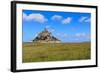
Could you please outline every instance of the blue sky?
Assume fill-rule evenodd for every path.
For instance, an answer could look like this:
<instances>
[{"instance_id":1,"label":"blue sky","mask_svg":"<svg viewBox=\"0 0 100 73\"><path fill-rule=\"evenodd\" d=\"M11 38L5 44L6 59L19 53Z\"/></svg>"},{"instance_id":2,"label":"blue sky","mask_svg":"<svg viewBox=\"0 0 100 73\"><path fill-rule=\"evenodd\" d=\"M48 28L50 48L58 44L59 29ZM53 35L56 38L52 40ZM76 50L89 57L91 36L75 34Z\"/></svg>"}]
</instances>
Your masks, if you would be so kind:
<instances>
[{"instance_id":1,"label":"blue sky","mask_svg":"<svg viewBox=\"0 0 100 73\"><path fill-rule=\"evenodd\" d=\"M28 10L23 10L23 24L22 22L23 28L23 42L28 42L33 40L38 34L39 33L45 29L43 28L47 28L52 34L52 35L56 37L63 42L84 42L92 40L90 38L91 33L90 35L91 32L90 30L91 28L90 29L91 26L91 15L90 13L86 13L72 12L60 12L48 11L44 11Z\"/></svg>"}]
</instances>

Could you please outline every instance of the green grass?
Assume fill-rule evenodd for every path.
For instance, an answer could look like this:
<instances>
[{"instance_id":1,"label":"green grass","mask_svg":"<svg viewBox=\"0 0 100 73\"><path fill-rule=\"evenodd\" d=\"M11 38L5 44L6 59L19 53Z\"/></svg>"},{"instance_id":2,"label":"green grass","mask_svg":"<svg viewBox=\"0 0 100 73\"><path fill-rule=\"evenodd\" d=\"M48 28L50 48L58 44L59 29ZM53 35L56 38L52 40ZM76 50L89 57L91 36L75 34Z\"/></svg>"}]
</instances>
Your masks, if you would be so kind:
<instances>
[{"instance_id":1,"label":"green grass","mask_svg":"<svg viewBox=\"0 0 100 73\"><path fill-rule=\"evenodd\" d=\"M23 57L22 59L23 63L32 62L37 62L52 61L57 61L72 60L83 60L90 59L91 55L90 43L88 42L84 43L23 43L22 55Z\"/></svg>"}]
</instances>

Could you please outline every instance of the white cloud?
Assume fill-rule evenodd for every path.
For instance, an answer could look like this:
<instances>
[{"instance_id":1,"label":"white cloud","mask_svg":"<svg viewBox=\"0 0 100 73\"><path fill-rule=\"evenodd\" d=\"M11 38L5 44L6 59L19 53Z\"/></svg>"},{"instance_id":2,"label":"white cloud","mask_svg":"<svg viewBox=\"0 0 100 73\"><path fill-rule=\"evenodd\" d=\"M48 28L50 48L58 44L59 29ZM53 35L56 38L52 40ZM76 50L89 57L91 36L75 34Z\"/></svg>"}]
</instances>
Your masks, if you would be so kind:
<instances>
[{"instance_id":1,"label":"white cloud","mask_svg":"<svg viewBox=\"0 0 100 73\"><path fill-rule=\"evenodd\" d=\"M88 18L84 16L82 16L79 20L79 22L82 22L86 19Z\"/></svg>"},{"instance_id":2,"label":"white cloud","mask_svg":"<svg viewBox=\"0 0 100 73\"><path fill-rule=\"evenodd\" d=\"M55 29L50 27L50 28L47 29L51 32L55 32Z\"/></svg>"},{"instance_id":3,"label":"white cloud","mask_svg":"<svg viewBox=\"0 0 100 73\"><path fill-rule=\"evenodd\" d=\"M89 18L84 21L85 22L90 22L90 18Z\"/></svg>"},{"instance_id":4,"label":"white cloud","mask_svg":"<svg viewBox=\"0 0 100 73\"><path fill-rule=\"evenodd\" d=\"M45 28L50 29L52 27L50 25L46 25Z\"/></svg>"},{"instance_id":5,"label":"white cloud","mask_svg":"<svg viewBox=\"0 0 100 73\"><path fill-rule=\"evenodd\" d=\"M68 17L62 21L62 24L69 24L72 20L72 18L70 17Z\"/></svg>"},{"instance_id":6,"label":"white cloud","mask_svg":"<svg viewBox=\"0 0 100 73\"><path fill-rule=\"evenodd\" d=\"M75 37L80 38L84 38L82 37L86 38L90 38L92 36L89 34L84 33L86 32L80 32L82 33L77 33L76 32Z\"/></svg>"},{"instance_id":7,"label":"white cloud","mask_svg":"<svg viewBox=\"0 0 100 73\"><path fill-rule=\"evenodd\" d=\"M50 32L54 32L56 30L49 25L47 25L44 27L50 31Z\"/></svg>"},{"instance_id":8,"label":"white cloud","mask_svg":"<svg viewBox=\"0 0 100 73\"><path fill-rule=\"evenodd\" d=\"M23 15L23 19L27 19L27 16L24 12Z\"/></svg>"},{"instance_id":9,"label":"white cloud","mask_svg":"<svg viewBox=\"0 0 100 73\"><path fill-rule=\"evenodd\" d=\"M54 32L56 30L54 29L50 29L51 32Z\"/></svg>"},{"instance_id":10,"label":"white cloud","mask_svg":"<svg viewBox=\"0 0 100 73\"><path fill-rule=\"evenodd\" d=\"M83 32L81 33L76 33L76 37L85 37L86 35L87 34Z\"/></svg>"},{"instance_id":11,"label":"white cloud","mask_svg":"<svg viewBox=\"0 0 100 73\"><path fill-rule=\"evenodd\" d=\"M80 16L79 22L90 22L90 18L83 16L81 18Z\"/></svg>"},{"instance_id":12,"label":"white cloud","mask_svg":"<svg viewBox=\"0 0 100 73\"><path fill-rule=\"evenodd\" d=\"M75 37L75 40L85 39L86 40L90 40L91 38L90 34L87 34L83 32L84 33L79 33L75 34L74 39Z\"/></svg>"},{"instance_id":13,"label":"white cloud","mask_svg":"<svg viewBox=\"0 0 100 73\"><path fill-rule=\"evenodd\" d=\"M69 36L65 33L57 33L56 35L62 38L67 38Z\"/></svg>"},{"instance_id":14,"label":"white cloud","mask_svg":"<svg viewBox=\"0 0 100 73\"><path fill-rule=\"evenodd\" d=\"M50 18L53 20L61 20L62 18L63 17L59 15L55 15Z\"/></svg>"},{"instance_id":15,"label":"white cloud","mask_svg":"<svg viewBox=\"0 0 100 73\"><path fill-rule=\"evenodd\" d=\"M34 13L27 15L24 13L23 14L23 19L27 20L28 21L32 20L37 22L42 23L46 22L47 20L44 15L38 13Z\"/></svg>"}]
</instances>

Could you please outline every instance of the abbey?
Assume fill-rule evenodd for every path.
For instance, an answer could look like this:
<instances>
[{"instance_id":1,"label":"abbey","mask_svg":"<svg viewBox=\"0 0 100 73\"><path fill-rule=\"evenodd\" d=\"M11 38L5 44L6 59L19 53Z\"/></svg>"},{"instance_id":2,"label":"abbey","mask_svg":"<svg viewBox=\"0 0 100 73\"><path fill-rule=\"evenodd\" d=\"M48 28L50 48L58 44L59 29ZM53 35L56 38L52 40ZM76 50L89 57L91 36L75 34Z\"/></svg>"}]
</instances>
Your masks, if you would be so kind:
<instances>
[{"instance_id":1,"label":"abbey","mask_svg":"<svg viewBox=\"0 0 100 73\"><path fill-rule=\"evenodd\" d=\"M32 41L34 42L47 43L60 43L62 41L59 40L50 33L52 32L50 32L45 28L43 31L38 34L38 36Z\"/></svg>"}]
</instances>

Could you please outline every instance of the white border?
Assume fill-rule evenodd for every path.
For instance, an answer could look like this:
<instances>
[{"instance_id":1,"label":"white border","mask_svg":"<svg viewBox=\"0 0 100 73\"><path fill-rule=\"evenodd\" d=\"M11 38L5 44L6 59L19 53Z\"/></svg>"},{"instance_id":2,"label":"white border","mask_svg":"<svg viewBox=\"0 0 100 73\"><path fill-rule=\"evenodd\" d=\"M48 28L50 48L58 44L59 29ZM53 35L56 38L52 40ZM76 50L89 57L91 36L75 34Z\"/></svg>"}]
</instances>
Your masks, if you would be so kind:
<instances>
[{"instance_id":1,"label":"white border","mask_svg":"<svg viewBox=\"0 0 100 73\"><path fill-rule=\"evenodd\" d=\"M17 10L16 8L17 14L17 21L16 19L17 23L17 45L16 49L18 50L16 50L17 54L16 58L17 62L16 64L17 66L17 70L27 69L31 69L46 68L59 67L63 67L78 66L93 65L95 65L96 61L95 63L96 51L95 45L96 47L95 43L96 39L95 40L96 36L93 34L97 34L95 32L96 23L95 25L96 22L95 17L96 13L95 11L97 10L89 8L70 7L60 6L62 7L58 6L52 6L48 5L50 6L46 5L48 6L42 5L33 5L29 4L31 5L25 4L17 4ZM22 63L22 11L23 9L30 10L43 10L52 11L56 11L71 12L82 12L87 13L87 12L91 13L91 30L92 28L91 33L92 31L91 36L91 60L87 60L71 61L65 61L61 62L63 61L53 62L45 62L29 63Z\"/></svg>"}]
</instances>

